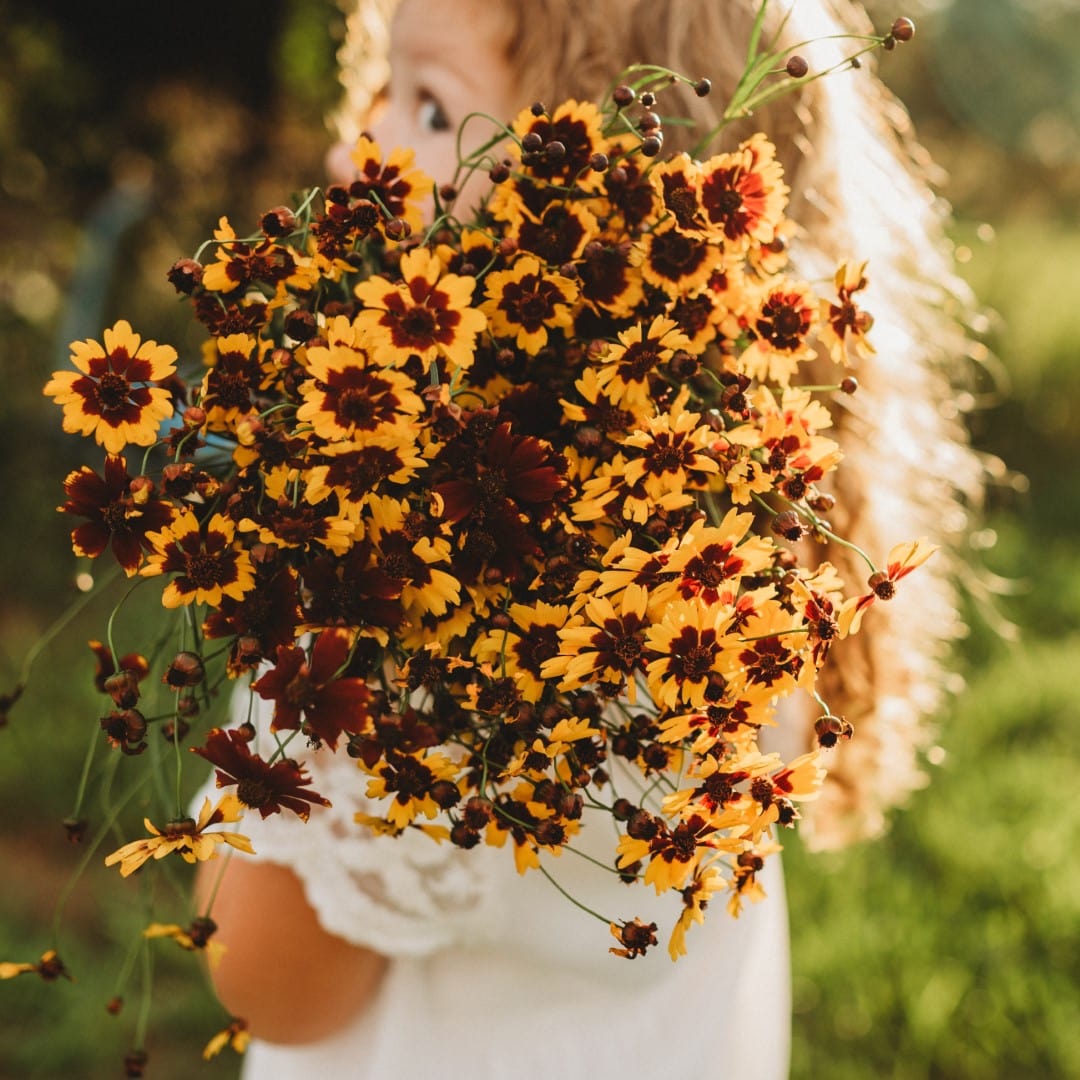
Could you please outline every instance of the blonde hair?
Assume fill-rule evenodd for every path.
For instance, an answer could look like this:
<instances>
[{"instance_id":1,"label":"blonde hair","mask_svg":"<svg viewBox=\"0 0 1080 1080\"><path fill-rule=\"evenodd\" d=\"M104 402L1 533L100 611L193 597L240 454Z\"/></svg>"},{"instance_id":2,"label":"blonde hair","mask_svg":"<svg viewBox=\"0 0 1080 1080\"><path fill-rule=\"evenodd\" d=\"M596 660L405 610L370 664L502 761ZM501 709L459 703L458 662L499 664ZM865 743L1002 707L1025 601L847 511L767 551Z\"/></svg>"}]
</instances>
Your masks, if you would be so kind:
<instances>
[{"instance_id":1,"label":"blonde hair","mask_svg":"<svg viewBox=\"0 0 1080 1080\"><path fill-rule=\"evenodd\" d=\"M829 279L841 258L868 259L876 356L855 370L861 388L834 412L846 458L838 476L833 528L881 562L893 543L926 535L947 549L907 579L891 602L874 606L865 631L844 646L818 683L828 703L857 729L854 739L831 752L826 790L807 815L807 834L820 848L875 834L885 826L885 811L924 783L918 757L932 736L927 721L941 707L949 643L961 633L955 585L970 508L979 500L983 469L967 440L955 386L972 346L963 320L973 309L972 299L955 271L943 231L948 209L934 196L932 164L913 138L908 116L866 65L815 81L722 132L727 146L761 128L777 143L792 193L791 215L804 230L796 245L798 273L815 282ZM688 86L664 89L660 112L694 118L698 131L713 129L742 69L758 0L492 0L486 7L524 100L598 99L628 63L657 63L692 78L709 77L713 94L699 99ZM765 32L780 32L780 44L798 44L813 73L842 63L854 46L833 36L871 32L864 12L848 0L797 0L772 7ZM868 568L851 550L833 544L826 553L854 590L862 587ZM668 126L664 150L681 149L679 127ZM360 0L357 10L386 9L394 0ZM343 58L346 76L351 62L348 42Z\"/></svg>"}]
</instances>

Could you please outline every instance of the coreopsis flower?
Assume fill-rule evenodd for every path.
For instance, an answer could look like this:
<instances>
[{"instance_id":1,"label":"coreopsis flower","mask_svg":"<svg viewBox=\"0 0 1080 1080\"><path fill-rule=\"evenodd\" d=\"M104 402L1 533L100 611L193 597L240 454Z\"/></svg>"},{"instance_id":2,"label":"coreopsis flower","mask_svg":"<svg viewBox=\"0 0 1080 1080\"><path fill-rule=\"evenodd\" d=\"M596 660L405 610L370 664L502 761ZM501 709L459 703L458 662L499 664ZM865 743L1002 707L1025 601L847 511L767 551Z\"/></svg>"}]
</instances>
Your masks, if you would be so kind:
<instances>
[{"instance_id":1,"label":"coreopsis flower","mask_svg":"<svg viewBox=\"0 0 1080 1080\"><path fill-rule=\"evenodd\" d=\"M72 977L55 950L50 949L43 953L37 962L0 962L0 980L6 980L24 974L38 974L45 982L52 982L61 977L73 981Z\"/></svg>"},{"instance_id":2,"label":"coreopsis flower","mask_svg":"<svg viewBox=\"0 0 1080 1080\"><path fill-rule=\"evenodd\" d=\"M513 339L518 347L533 356L548 342L549 330L572 326L572 307L578 296L578 287L574 281L560 274L546 271L535 257L525 255L518 258L509 270L491 272L484 280L486 299L480 308L487 317L491 332L497 337Z\"/></svg>"},{"instance_id":3,"label":"coreopsis flower","mask_svg":"<svg viewBox=\"0 0 1080 1080\"><path fill-rule=\"evenodd\" d=\"M537 551L537 541L528 527L531 518L542 522L553 514L568 486L564 478L565 460L539 439L514 434L510 423L504 421L488 431L489 425L480 418L475 419L476 440L472 447L448 445L435 460L436 467L455 465L452 476L436 485L434 491L442 501L442 519L452 524L463 523L474 541L484 536L482 549L464 547L458 561L464 560L466 573L479 571L478 561L494 563L514 577L521 572L521 559Z\"/></svg>"},{"instance_id":4,"label":"coreopsis flower","mask_svg":"<svg viewBox=\"0 0 1080 1080\"><path fill-rule=\"evenodd\" d=\"M772 241L786 206L788 189L782 178L782 168L775 158L775 148L764 135L758 134L741 144L735 152L716 155L700 165L700 199L703 216L710 234L722 240L727 247L744 250L752 240L763 245Z\"/></svg>"},{"instance_id":5,"label":"coreopsis flower","mask_svg":"<svg viewBox=\"0 0 1080 1080\"><path fill-rule=\"evenodd\" d=\"M246 1050L250 1042L250 1034L246 1021L241 1018L233 1018L227 1026L212 1037L203 1049L203 1060L210 1060L216 1056L227 1046L231 1047L236 1053L243 1054Z\"/></svg>"},{"instance_id":6,"label":"coreopsis flower","mask_svg":"<svg viewBox=\"0 0 1080 1080\"><path fill-rule=\"evenodd\" d=\"M682 702L698 709L704 704L711 674L723 675L731 670L732 662L729 656L725 635L731 616L730 609L723 606L709 605L694 600L669 605L661 621L651 624L646 636L647 646L655 657L647 666L648 687L654 701L663 708L673 708Z\"/></svg>"},{"instance_id":7,"label":"coreopsis flower","mask_svg":"<svg viewBox=\"0 0 1080 1080\"><path fill-rule=\"evenodd\" d=\"M286 808L306 822L313 805L331 806L327 799L310 788L311 780L304 767L288 757L270 763L252 752L244 733L236 729L224 730L215 727L207 735L205 745L191 748L193 752L211 762L216 768L217 787L237 786L236 795L242 805L259 812L263 819Z\"/></svg>"},{"instance_id":8,"label":"coreopsis flower","mask_svg":"<svg viewBox=\"0 0 1080 1080\"><path fill-rule=\"evenodd\" d=\"M142 340L126 320L120 320L104 334L104 346L93 339L72 343L71 359L78 370L54 372L42 391L64 408L63 430L92 437L111 455L118 455L127 445L150 446L157 441L160 425L173 414L172 394L158 384L175 374L176 350L171 346Z\"/></svg>"},{"instance_id":9,"label":"coreopsis flower","mask_svg":"<svg viewBox=\"0 0 1080 1080\"><path fill-rule=\"evenodd\" d=\"M369 334L381 359L393 364L402 365L412 356L419 356L425 373L438 357L444 357L452 368L466 368L471 365L477 336L486 326L486 316L471 306L476 283L474 278L445 273L439 258L421 247L405 253L400 264L401 284L394 284L381 277L374 277L356 286L354 293L364 306L357 318L357 327Z\"/></svg>"},{"instance_id":10,"label":"coreopsis flower","mask_svg":"<svg viewBox=\"0 0 1080 1080\"><path fill-rule=\"evenodd\" d=\"M834 286L837 292L838 303L822 299L820 309L820 335L822 343L829 348L832 358L836 363L850 364L852 352L858 359L865 359L873 355L875 351L867 336L873 324L872 316L857 306L854 296L867 288L866 261L859 263L845 262L838 268L834 277Z\"/></svg>"},{"instance_id":11,"label":"coreopsis flower","mask_svg":"<svg viewBox=\"0 0 1080 1080\"><path fill-rule=\"evenodd\" d=\"M566 622L569 612L568 606L547 604L539 600L535 605L514 604L510 606L507 613L515 628L496 629L478 639L473 648L473 656L479 663L488 663L498 672L514 679L523 700L533 702L540 701L546 687L545 664L559 653L560 630Z\"/></svg>"},{"instance_id":12,"label":"coreopsis flower","mask_svg":"<svg viewBox=\"0 0 1080 1080\"><path fill-rule=\"evenodd\" d=\"M137 840L123 846L105 858L106 867L119 864L122 877L128 877L151 858L158 860L175 853L189 863L208 860L217 856L220 845L224 844L250 854L254 853L250 840L241 834L226 830L208 831L212 826L239 822L244 814L236 795L226 794L213 806L209 798L205 799L197 820L181 818L169 822L159 830L148 818L144 818L144 826L151 835L148 839Z\"/></svg>"},{"instance_id":13,"label":"coreopsis flower","mask_svg":"<svg viewBox=\"0 0 1080 1080\"><path fill-rule=\"evenodd\" d=\"M385 156L377 143L363 135L349 155L358 175L350 184L348 190L352 199L374 203L385 217L381 220L396 219L403 221L411 233L421 229L424 221L424 206L433 189L433 181L415 166L415 153L411 150L400 148Z\"/></svg>"},{"instance_id":14,"label":"coreopsis flower","mask_svg":"<svg viewBox=\"0 0 1080 1080\"><path fill-rule=\"evenodd\" d=\"M517 142L512 151L531 135L543 149L527 160L528 178L518 185L519 192L537 199L550 198L553 190L573 185L583 191L596 191L603 183L603 172L591 169L590 161L596 153L605 153L610 145L603 135L603 116L594 103L567 100L556 107L551 113L538 116L531 108L523 109L510 125ZM549 149L552 143L558 143L562 151L553 154ZM536 214L540 208L532 204L529 209ZM493 207L497 213L499 203Z\"/></svg>"},{"instance_id":15,"label":"coreopsis flower","mask_svg":"<svg viewBox=\"0 0 1080 1080\"><path fill-rule=\"evenodd\" d=\"M376 550L379 564L388 577L400 582L402 607L410 618L429 614L440 617L446 614L449 607L458 605L461 598L461 583L443 567L451 563L452 553L449 541L430 528L425 516L409 510L408 503L393 498L373 496L366 505L367 517L365 527Z\"/></svg>"},{"instance_id":16,"label":"coreopsis flower","mask_svg":"<svg viewBox=\"0 0 1080 1080\"><path fill-rule=\"evenodd\" d=\"M309 380L299 386L303 401L297 412L297 421L311 426L315 434L328 441L347 439L365 445L380 437L400 440L408 434L417 417L423 410L423 400L413 391L413 382L403 373L375 364L367 349L333 341L328 347L312 346L307 352Z\"/></svg>"},{"instance_id":17,"label":"coreopsis flower","mask_svg":"<svg viewBox=\"0 0 1080 1080\"><path fill-rule=\"evenodd\" d=\"M310 663L303 648L297 646L277 648L275 666L252 684L252 690L265 699L274 702L273 731L301 729L312 740L335 748L342 733L361 733L370 722L366 708L371 693L363 679L342 675L353 645L353 635L344 629L330 629L318 634L312 647Z\"/></svg>"},{"instance_id":18,"label":"coreopsis flower","mask_svg":"<svg viewBox=\"0 0 1080 1080\"><path fill-rule=\"evenodd\" d=\"M749 534L753 524L753 515L732 509L718 526L708 526L704 519L694 522L670 551L666 561L666 580L657 586L653 594L654 604L663 605L671 596L686 599L695 597L709 604L732 603L742 577L755 575L765 570L771 563L775 546L767 539Z\"/></svg>"},{"instance_id":19,"label":"coreopsis flower","mask_svg":"<svg viewBox=\"0 0 1080 1080\"><path fill-rule=\"evenodd\" d=\"M635 259L642 276L646 282L660 289L673 299L703 289L714 273L722 267L724 256L722 249L704 242L681 231L673 223L666 227L661 226L642 237L636 250Z\"/></svg>"},{"instance_id":20,"label":"coreopsis flower","mask_svg":"<svg viewBox=\"0 0 1080 1080\"><path fill-rule=\"evenodd\" d=\"M693 923L704 923L705 911L713 894L725 888L726 884L720 871L713 865L698 868L691 882L681 890L683 909L672 931L669 941L669 954L674 961L687 953L685 938L687 932Z\"/></svg>"},{"instance_id":21,"label":"coreopsis flower","mask_svg":"<svg viewBox=\"0 0 1080 1080\"><path fill-rule=\"evenodd\" d=\"M393 435L365 435L362 440L333 443L321 448L308 469L304 497L311 503L322 502L334 493L343 502L358 504L363 502L375 491L387 484L402 487L409 484L426 465L411 434L398 433Z\"/></svg>"},{"instance_id":22,"label":"coreopsis flower","mask_svg":"<svg viewBox=\"0 0 1080 1080\"><path fill-rule=\"evenodd\" d=\"M253 411L255 395L262 389L266 377L262 364L262 348L250 334L240 333L217 338L210 353L210 368L204 376L199 396L199 405L207 414L205 422L208 430L230 430L235 427L237 420Z\"/></svg>"},{"instance_id":23,"label":"coreopsis flower","mask_svg":"<svg viewBox=\"0 0 1080 1080\"><path fill-rule=\"evenodd\" d=\"M250 286L260 283L276 286L291 277L297 270L295 257L292 252L269 238L265 238L255 245L237 239L234 229L224 215L214 233L215 247L215 262L203 268L202 285L206 292L228 294L240 291L241 296ZM235 326L221 329L224 333L247 333L247 328Z\"/></svg>"},{"instance_id":24,"label":"coreopsis flower","mask_svg":"<svg viewBox=\"0 0 1080 1080\"><path fill-rule=\"evenodd\" d=\"M147 534L164 529L173 519L173 507L158 495L152 481L131 477L122 456L110 454L106 458L102 476L86 465L69 473L63 484L67 501L58 508L60 512L89 519L71 531L72 546L76 555L97 558L108 546L128 577L136 573L142 560L144 550L152 546Z\"/></svg>"},{"instance_id":25,"label":"coreopsis flower","mask_svg":"<svg viewBox=\"0 0 1080 1080\"><path fill-rule=\"evenodd\" d=\"M687 348L690 343L674 321L663 316L656 316L647 327L639 324L619 333L618 344L607 351L599 360L596 374L597 386L607 392L615 404L636 413L643 411L650 398L650 381L662 377L676 350Z\"/></svg>"},{"instance_id":26,"label":"coreopsis flower","mask_svg":"<svg viewBox=\"0 0 1080 1080\"><path fill-rule=\"evenodd\" d=\"M655 922L646 924L638 917L631 921L620 924L612 922L609 927L611 933L621 945L609 948L610 953L626 958L632 959L645 954L648 948L657 943L656 932L658 926Z\"/></svg>"},{"instance_id":27,"label":"coreopsis flower","mask_svg":"<svg viewBox=\"0 0 1080 1080\"><path fill-rule=\"evenodd\" d=\"M685 410L685 396L681 394L668 411L650 419L639 429L622 440L622 446L635 448L637 452L628 461L623 477L625 484L631 486L641 482L646 492L651 498L659 500L672 491L703 484L707 477L719 471L719 464L706 452L713 439L713 432L707 424L700 423L701 415Z\"/></svg>"},{"instance_id":28,"label":"coreopsis flower","mask_svg":"<svg viewBox=\"0 0 1080 1080\"><path fill-rule=\"evenodd\" d=\"M438 752L406 753L388 752L382 763L369 770L373 777L368 783L366 794L371 798L392 797L385 814L386 820L399 829L408 825L419 815L432 819L441 811L457 804L460 795L456 783L458 768L450 758Z\"/></svg>"},{"instance_id":29,"label":"coreopsis flower","mask_svg":"<svg viewBox=\"0 0 1080 1080\"><path fill-rule=\"evenodd\" d=\"M581 613L570 620L558 632L558 654L544 661L541 671L545 679L561 677L558 690L573 690L593 683L606 685L626 693L628 701L635 703L637 694L637 676L644 673L646 664L645 633L650 623L647 617L649 594L642 586L632 583L622 590L617 607L606 597L594 596L586 602Z\"/></svg>"},{"instance_id":30,"label":"coreopsis flower","mask_svg":"<svg viewBox=\"0 0 1080 1080\"><path fill-rule=\"evenodd\" d=\"M205 953L211 969L215 968L226 951L226 947L213 937L217 930L217 925L210 917L201 916L194 918L186 928L176 924L152 922L143 931L143 937L150 940L161 939L170 939L185 951L201 951Z\"/></svg>"},{"instance_id":31,"label":"coreopsis flower","mask_svg":"<svg viewBox=\"0 0 1080 1080\"><path fill-rule=\"evenodd\" d=\"M843 637L858 631L865 611L878 599L887 600L895 596L895 584L929 559L937 549L936 545L929 544L925 537L917 540L894 546L887 557L885 570L876 572L867 580L871 591L856 598L851 598L844 602L837 617L839 635Z\"/></svg>"},{"instance_id":32,"label":"coreopsis flower","mask_svg":"<svg viewBox=\"0 0 1080 1080\"><path fill-rule=\"evenodd\" d=\"M149 663L141 653L128 653L116 660L109 646L97 640L90 640L88 644L95 657L94 685L99 692L110 694L119 708L132 708L139 698L138 683L145 679L149 673Z\"/></svg>"},{"instance_id":33,"label":"coreopsis flower","mask_svg":"<svg viewBox=\"0 0 1080 1080\"><path fill-rule=\"evenodd\" d=\"M811 359L814 354L811 336L817 324L818 306L807 287L794 283L780 283L767 290L755 312L750 315L748 329L752 342L738 359L738 370L752 378L787 387L799 363Z\"/></svg>"},{"instance_id":34,"label":"coreopsis flower","mask_svg":"<svg viewBox=\"0 0 1080 1080\"><path fill-rule=\"evenodd\" d=\"M522 214L506 234L516 242L519 250L535 255L543 264L561 266L579 258L587 245L599 235L600 227L596 217L583 205L569 203L553 202L541 211L537 219Z\"/></svg>"},{"instance_id":35,"label":"coreopsis flower","mask_svg":"<svg viewBox=\"0 0 1080 1080\"><path fill-rule=\"evenodd\" d=\"M222 514L215 514L203 530L192 511L184 509L170 526L147 535L153 550L141 572L145 577L171 573L178 575L167 585L162 597L163 605L170 608L193 603L205 603L213 607L219 606L224 596L239 601L254 585L254 574L248 553L234 545L235 525Z\"/></svg>"},{"instance_id":36,"label":"coreopsis flower","mask_svg":"<svg viewBox=\"0 0 1080 1080\"><path fill-rule=\"evenodd\" d=\"M680 154L667 161L657 163L649 172L648 176L664 212L672 216L676 230L699 238L707 233L701 196L702 171L699 163L695 162L686 154Z\"/></svg>"}]
</instances>

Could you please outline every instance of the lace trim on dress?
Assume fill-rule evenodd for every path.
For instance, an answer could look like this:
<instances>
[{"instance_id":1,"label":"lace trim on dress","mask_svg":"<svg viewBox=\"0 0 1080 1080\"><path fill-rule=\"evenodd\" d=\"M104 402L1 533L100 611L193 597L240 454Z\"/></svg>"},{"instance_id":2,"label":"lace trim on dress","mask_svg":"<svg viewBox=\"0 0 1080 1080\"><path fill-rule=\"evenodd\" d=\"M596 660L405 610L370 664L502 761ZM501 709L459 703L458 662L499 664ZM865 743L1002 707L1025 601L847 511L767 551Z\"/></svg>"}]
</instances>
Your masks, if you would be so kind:
<instances>
[{"instance_id":1,"label":"lace trim on dress","mask_svg":"<svg viewBox=\"0 0 1080 1080\"><path fill-rule=\"evenodd\" d=\"M367 778L341 748L335 754L325 749L295 754L312 776L312 788L331 801L332 807L313 806L308 823L286 811L263 820L257 811L247 811L238 830L251 838L258 859L286 866L296 872L323 927L353 944L368 947L389 956L422 956L453 945L490 940L498 927L500 914L494 896L501 852L491 849L464 851L446 841L440 843L416 829L407 829L401 836L378 835L353 820L356 812L382 816L386 802L365 797ZM256 699L249 715L261 732L268 732L272 713L271 703ZM247 692L238 689L232 702L240 720L249 718ZM195 807L216 790L213 772L195 798ZM256 744L265 757L273 750L270 737L261 737Z\"/></svg>"}]
</instances>

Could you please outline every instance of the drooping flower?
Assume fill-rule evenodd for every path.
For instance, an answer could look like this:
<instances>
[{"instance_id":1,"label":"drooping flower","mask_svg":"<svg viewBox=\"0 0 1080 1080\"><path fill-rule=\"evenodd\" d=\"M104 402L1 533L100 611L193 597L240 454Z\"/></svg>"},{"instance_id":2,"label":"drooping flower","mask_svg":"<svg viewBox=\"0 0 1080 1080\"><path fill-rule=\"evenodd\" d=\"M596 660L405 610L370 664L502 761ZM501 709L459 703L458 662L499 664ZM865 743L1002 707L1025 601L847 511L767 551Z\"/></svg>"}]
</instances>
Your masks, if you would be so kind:
<instances>
[{"instance_id":1,"label":"drooping flower","mask_svg":"<svg viewBox=\"0 0 1080 1080\"><path fill-rule=\"evenodd\" d=\"M852 352L858 359L867 359L876 351L866 336L874 323L872 316L857 306L854 296L867 288L866 261L860 263L844 262L837 270L833 281L839 301L822 300L820 308L820 336L822 343L828 347L833 360L838 363L850 364Z\"/></svg>"},{"instance_id":2,"label":"drooping flower","mask_svg":"<svg viewBox=\"0 0 1080 1080\"><path fill-rule=\"evenodd\" d=\"M844 602L837 617L839 635L843 637L858 631L865 611L878 599L887 600L895 596L895 584L929 559L937 549L936 545L929 544L925 537L917 540L895 545L889 553L884 571L875 572L867 581L871 591L857 598L851 598Z\"/></svg>"},{"instance_id":3,"label":"drooping flower","mask_svg":"<svg viewBox=\"0 0 1080 1080\"><path fill-rule=\"evenodd\" d=\"M217 787L237 786L236 795L242 805L259 812L262 819L288 808L303 820L308 819L312 805L331 806L327 799L310 788L311 778L307 776L305 767L288 758L269 763L253 752L244 733L235 729L225 730L214 728L208 733L204 747L191 747L192 751L216 766Z\"/></svg>"},{"instance_id":4,"label":"drooping flower","mask_svg":"<svg viewBox=\"0 0 1080 1080\"><path fill-rule=\"evenodd\" d=\"M227 1026L212 1037L203 1049L202 1057L206 1060L210 1060L216 1056L227 1046L231 1047L237 1054L244 1054L250 1042L251 1035L246 1021L241 1018L233 1018Z\"/></svg>"},{"instance_id":5,"label":"drooping flower","mask_svg":"<svg viewBox=\"0 0 1080 1080\"><path fill-rule=\"evenodd\" d=\"M126 877L132 874L151 858L158 860L174 852L190 864L216 857L220 845L225 844L250 854L254 853L250 840L241 834L227 830L207 831L214 825L238 822L242 817L241 804L235 795L226 794L213 807L209 796L205 799L197 820L183 818L172 821L159 830L148 818L144 819L144 826L151 835L148 839L137 840L123 846L105 858L106 867L119 864L121 876Z\"/></svg>"},{"instance_id":6,"label":"drooping flower","mask_svg":"<svg viewBox=\"0 0 1080 1080\"><path fill-rule=\"evenodd\" d=\"M192 603L204 603L217 607L225 596L240 601L255 583L249 553L234 546L235 525L222 514L215 514L203 531L193 512L185 509L166 529L147 535L153 550L141 572L145 577L175 572L177 576L165 589L162 598L164 606L171 608Z\"/></svg>"},{"instance_id":7,"label":"drooping flower","mask_svg":"<svg viewBox=\"0 0 1080 1080\"><path fill-rule=\"evenodd\" d=\"M37 962L0 962L0 980L6 980L22 974L38 974L45 982L51 982L62 977L72 981L72 977L55 950L50 949L43 953Z\"/></svg>"},{"instance_id":8,"label":"drooping flower","mask_svg":"<svg viewBox=\"0 0 1080 1080\"><path fill-rule=\"evenodd\" d=\"M174 375L177 352L170 346L142 340L123 319L104 332L104 346L93 340L73 342L71 358L77 370L55 372L42 391L64 408L63 428L66 432L92 436L109 454L118 455L128 445L150 446L157 440L160 424L173 415L172 394L157 384Z\"/></svg>"}]
</instances>

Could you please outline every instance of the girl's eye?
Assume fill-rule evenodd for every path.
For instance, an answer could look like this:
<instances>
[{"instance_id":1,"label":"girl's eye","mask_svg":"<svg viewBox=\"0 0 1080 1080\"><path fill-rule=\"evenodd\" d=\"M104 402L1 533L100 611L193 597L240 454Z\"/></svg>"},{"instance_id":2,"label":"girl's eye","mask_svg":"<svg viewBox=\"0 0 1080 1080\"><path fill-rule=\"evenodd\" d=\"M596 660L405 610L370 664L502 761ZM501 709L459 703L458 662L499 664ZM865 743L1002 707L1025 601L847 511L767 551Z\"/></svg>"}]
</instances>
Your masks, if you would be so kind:
<instances>
[{"instance_id":1,"label":"girl's eye","mask_svg":"<svg viewBox=\"0 0 1080 1080\"><path fill-rule=\"evenodd\" d=\"M443 132L451 129L451 123L439 101L429 94L423 93L418 111L418 125L422 129L434 132Z\"/></svg>"}]
</instances>

